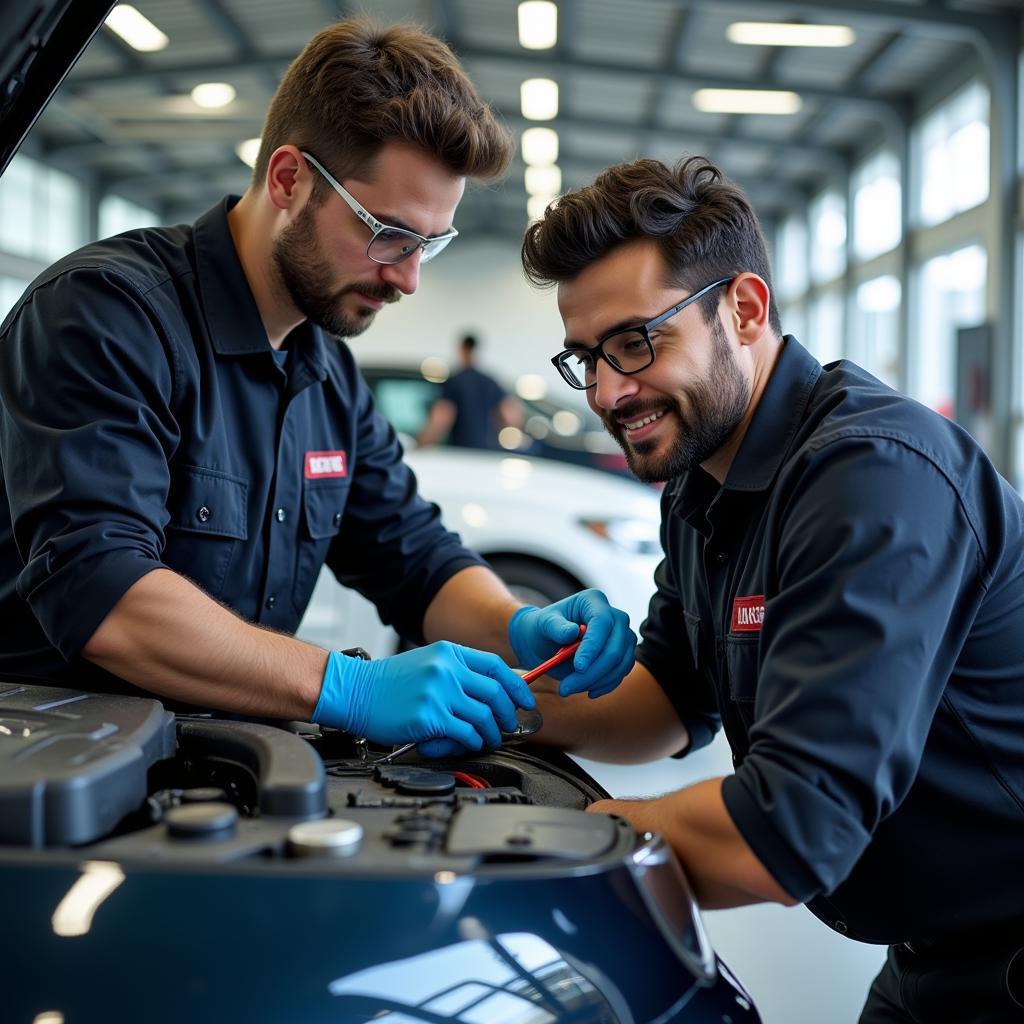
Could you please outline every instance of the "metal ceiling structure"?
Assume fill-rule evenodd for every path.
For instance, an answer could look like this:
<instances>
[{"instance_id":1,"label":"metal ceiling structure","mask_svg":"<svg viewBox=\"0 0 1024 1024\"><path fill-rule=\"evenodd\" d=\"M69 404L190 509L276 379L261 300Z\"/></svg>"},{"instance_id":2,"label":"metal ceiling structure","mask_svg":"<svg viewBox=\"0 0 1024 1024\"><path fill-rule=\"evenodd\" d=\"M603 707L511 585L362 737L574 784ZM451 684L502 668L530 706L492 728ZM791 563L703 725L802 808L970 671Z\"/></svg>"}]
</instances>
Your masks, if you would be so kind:
<instances>
[{"instance_id":1,"label":"metal ceiling structure","mask_svg":"<svg viewBox=\"0 0 1024 1024\"><path fill-rule=\"evenodd\" d=\"M605 165L647 154L672 162L687 153L705 153L747 189L761 216L770 224L830 182L843 190L856 155L884 141L903 154L910 119L935 88L981 71L993 89L993 105L1016 102L1016 66L1024 15L1021 0L795 0L735 3L724 0L558 0L559 40L553 51L526 50L518 44L515 0L377 0L361 4L324 0L136 0L136 6L171 38L168 47L155 53L138 53L104 27L88 49L35 129L28 150L89 177L100 191L112 190L157 211L164 220L190 219L225 192L245 190L249 173L234 152L236 142L258 135L269 99L286 66L310 37L332 20L353 13L369 13L384 22L415 21L443 36L459 54L481 91L517 135L532 124L519 111L519 85L526 77L549 76L560 84L560 112L548 125L558 130L564 190L586 183ZM804 49L733 45L726 39L726 27L735 20L841 22L855 29L855 43L843 49ZM527 220L522 163L519 158L502 184L471 189L459 213L462 234L520 234ZM799 113L784 116L701 114L691 102L696 88L789 88L804 101ZM237 99L219 111L201 111L188 96L194 84L211 80L231 82Z\"/></svg>"}]
</instances>

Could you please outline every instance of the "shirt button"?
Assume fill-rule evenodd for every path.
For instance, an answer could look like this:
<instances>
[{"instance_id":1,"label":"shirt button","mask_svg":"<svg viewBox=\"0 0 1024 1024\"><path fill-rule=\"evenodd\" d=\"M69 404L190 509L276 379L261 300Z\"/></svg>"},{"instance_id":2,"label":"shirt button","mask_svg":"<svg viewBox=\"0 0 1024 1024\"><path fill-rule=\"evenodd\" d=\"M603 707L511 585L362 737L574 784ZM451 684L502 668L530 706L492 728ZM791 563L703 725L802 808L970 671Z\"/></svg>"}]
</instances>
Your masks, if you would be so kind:
<instances>
[{"instance_id":1,"label":"shirt button","mask_svg":"<svg viewBox=\"0 0 1024 1024\"><path fill-rule=\"evenodd\" d=\"M204 505L199 508L196 513L196 517L200 522L205 523L209 521L212 515L212 512L210 508Z\"/></svg>"},{"instance_id":2,"label":"shirt button","mask_svg":"<svg viewBox=\"0 0 1024 1024\"><path fill-rule=\"evenodd\" d=\"M268 610L272 610L276 604L276 597L273 595L271 595L266 598L265 605Z\"/></svg>"},{"instance_id":3,"label":"shirt button","mask_svg":"<svg viewBox=\"0 0 1024 1024\"><path fill-rule=\"evenodd\" d=\"M715 552L714 559L717 563L721 564L725 564L728 560L728 553L722 550L720 550Z\"/></svg>"},{"instance_id":4,"label":"shirt button","mask_svg":"<svg viewBox=\"0 0 1024 1024\"><path fill-rule=\"evenodd\" d=\"M340 512L336 512L333 517L333 524L336 526L340 526L342 519L342 515Z\"/></svg>"},{"instance_id":5,"label":"shirt button","mask_svg":"<svg viewBox=\"0 0 1024 1024\"><path fill-rule=\"evenodd\" d=\"M845 921L841 920L837 920L834 924L834 930L841 934L846 934L848 931L848 926Z\"/></svg>"},{"instance_id":6,"label":"shirt button","mask_svg":"<svg viewBox=\"0 0 1024 1024\"><path fill-rule=\"evenodd\" d=\"M286 519L287 516L285 508L278 508L275 513L275 518L279 523L283 523Z\"/></svg>"}]
</instances>

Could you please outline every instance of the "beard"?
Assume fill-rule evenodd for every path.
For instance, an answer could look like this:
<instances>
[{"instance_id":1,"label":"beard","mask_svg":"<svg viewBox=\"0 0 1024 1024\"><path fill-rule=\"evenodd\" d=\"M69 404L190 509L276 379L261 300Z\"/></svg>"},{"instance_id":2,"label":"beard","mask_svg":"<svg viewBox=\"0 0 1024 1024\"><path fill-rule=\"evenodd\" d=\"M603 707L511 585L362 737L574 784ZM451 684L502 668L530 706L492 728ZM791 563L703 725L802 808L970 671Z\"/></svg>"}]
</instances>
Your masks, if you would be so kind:
<instances>
[{"instance_id":1,"label":"beard","mask_svg":"<svg viewBox=\"0 0 1024 1024\"><path fill-rule=\"evenodd\" d=\"M690 411L688 416L678 403L656 402L639 402L616 411L614 421L608 413L602 414L605 427L623 449L629 469L640 480L650 483L667 481L686 472L705 461L723 446L739 425L750 398L750 386L733 358L723 326L717 318L712 323L712 361L707 374L681 389L687 398ZM621 421L637 419L648 413L662 411L677 418L680 423L667 451L661 458L655 454L659 445L657 438L631 443Z\"/></svg>"},{"instance_id":2,"label":"beard","mask_svg":"<svg viewBox=\"0 0 1024 1024\"><path fill-rule=\"evenodd\" d=\"M376 310L365 306L358 311L358 319L345 312L341 303L347 294L357 293L389 303L398 301L400 294L394 287L381 283L352 284L337 288L332 285L330 264L321 254L315 228L311 206L308 202L297 218L281 232L272 249L272 258L279 282L294 307L308 320L331 334L346 338L361 334L371 324Z\"/></svg>"}]
</instances>

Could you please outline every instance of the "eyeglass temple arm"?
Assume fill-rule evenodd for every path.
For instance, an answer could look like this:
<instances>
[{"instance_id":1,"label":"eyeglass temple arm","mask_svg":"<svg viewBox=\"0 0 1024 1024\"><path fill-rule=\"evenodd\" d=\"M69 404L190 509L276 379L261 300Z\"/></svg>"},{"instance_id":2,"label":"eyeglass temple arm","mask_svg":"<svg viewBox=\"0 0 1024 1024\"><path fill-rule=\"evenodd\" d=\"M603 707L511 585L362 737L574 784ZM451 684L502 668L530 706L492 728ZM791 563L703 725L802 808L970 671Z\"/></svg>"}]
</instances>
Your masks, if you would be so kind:
<instances>
[{"instance_id":1,"label":"eyeglass temple arm","mask_svg":"<svg viewBox=\"0 0 1024 1024\"><path fill-rule=\"evenodd\" d=\"M312 163L358 217L375 232L382 230L385 226L375 218L352 196L343 187L323 166L316 158L306 151L300 151L307 160Z\"/></svg>"}]
</instances>

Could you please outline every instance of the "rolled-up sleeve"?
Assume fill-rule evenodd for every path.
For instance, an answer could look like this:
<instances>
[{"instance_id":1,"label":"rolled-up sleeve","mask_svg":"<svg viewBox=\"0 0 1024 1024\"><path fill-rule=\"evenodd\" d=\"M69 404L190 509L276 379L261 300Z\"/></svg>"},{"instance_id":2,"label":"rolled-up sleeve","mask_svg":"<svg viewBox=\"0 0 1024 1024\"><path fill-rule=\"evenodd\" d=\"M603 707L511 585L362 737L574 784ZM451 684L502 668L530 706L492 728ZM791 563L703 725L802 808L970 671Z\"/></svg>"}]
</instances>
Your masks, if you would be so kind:
<instances>
[{"instance_id":1,"label":"rolled-up sleeve","mask_svg":"<svg viewBox=\"0 0 1024 1024\"><path fill-rule=\"evenodd\" d=\"M40 284L24 301L0 337L0 453L17 548L24 567L17 580L18 594L26 601L51 643L69 660L78 653L125 591L142 576L161 565L168 485L168 462L180 437L171 408L175 367L169 340L137 288L115 272L96 267L64 273Z\"/></svg>"},{"instance_id":2,"label":"rolled-up sleeve","mask_svg":"<svg viewBox=\"0 0 1024 1024\"><path fill-rule=\"evenodd\" d=\"M983 594L985 584L981 543L955 486L927 456L895 438L838 438L817 448L788 483L789 494L775 504L768 533L778 541L769 579L761 638L761 659L748 755L723 787L724 802L740 832L776 880L798 901L832 891L846 878L866 848L876 827L901 804L914 782L934 716Z\"/></svg>"},{"instance_id":3,"label":"rolled-up sleeve","mask_svg":"<svg viewBox=\"0 0 1024 1024\"><path fill-rule=\"evenodd\" d=\"M396 628L402 636L416 643L423 643L422 624L427 608L447 579L465 567L486 564L483 559L463 546L459 536L443 527L438 506L419 497L415 475L402 460L402 450L394 429L376 407L371 392L360 377L357 392L357 458L352 486L346 505L344 527L328 553L327 563L340 583L353 588L374 603L383 622Z\"/></svg>"}]
</instances>

